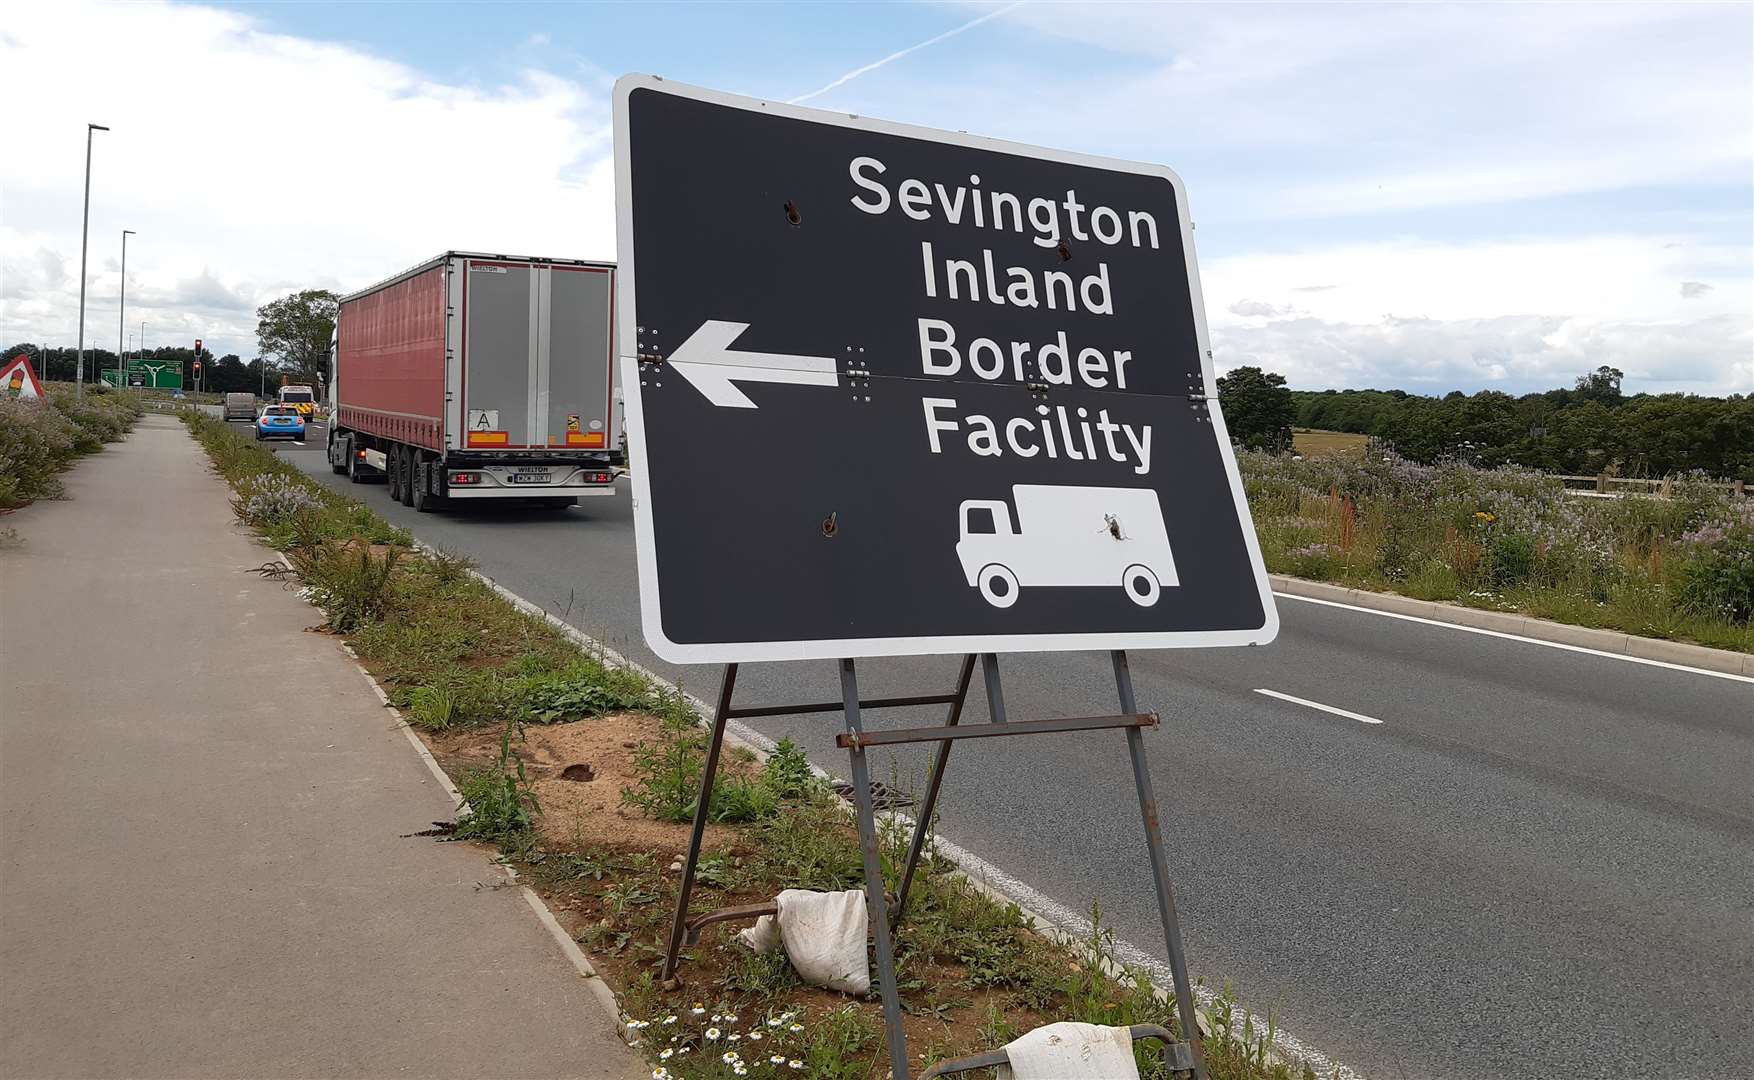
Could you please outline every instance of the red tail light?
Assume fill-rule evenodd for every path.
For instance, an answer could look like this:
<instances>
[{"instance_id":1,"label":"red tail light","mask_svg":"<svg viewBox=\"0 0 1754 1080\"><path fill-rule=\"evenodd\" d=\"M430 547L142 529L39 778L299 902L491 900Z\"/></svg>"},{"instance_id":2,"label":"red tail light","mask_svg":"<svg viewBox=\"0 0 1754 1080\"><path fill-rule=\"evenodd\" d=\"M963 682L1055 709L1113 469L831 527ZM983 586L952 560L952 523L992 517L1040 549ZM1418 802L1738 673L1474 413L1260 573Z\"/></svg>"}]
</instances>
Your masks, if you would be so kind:
<instances>
[{"instance_id":1,"label":"red tail light","mask_svg":"<svg viewBox=\"0 0 1754 1080\"><path fill-rule=\"evenodd\" d=\"M452 485L466 486L480 484L481 477L479 473L469 472L452 472L449 481Z\"/></svg>"}]
</instances>

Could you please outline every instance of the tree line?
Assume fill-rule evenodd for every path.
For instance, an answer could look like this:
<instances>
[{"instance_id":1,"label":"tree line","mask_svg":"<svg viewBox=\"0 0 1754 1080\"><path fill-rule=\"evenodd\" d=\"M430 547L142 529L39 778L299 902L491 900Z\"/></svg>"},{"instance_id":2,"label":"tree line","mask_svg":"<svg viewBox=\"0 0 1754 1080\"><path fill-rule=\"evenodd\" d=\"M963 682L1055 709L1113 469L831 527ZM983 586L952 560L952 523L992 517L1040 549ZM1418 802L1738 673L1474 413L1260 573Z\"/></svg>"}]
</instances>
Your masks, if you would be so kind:
<instances>
[{"instance_id":1,"label":"tree line","mask_svg":"<svg viewBox=\"0 0 1754 1080\"><path fill-rule=\"evenodd\" d=\"M235 353L217 357L204 348L199 357L203 364L201 389L220 393L245 391L273 393L284 377L293 382L316 386L327 380L327 353L337 314L338 296L327 290L302 290L259 307L257 334L260 356L247 362ZM24 352L41 378L50 381L75 381L79 351L72 348L48 348L29 342L15 344L0 353L0 361ZM178 346L128 352L129 359L181 361L185 389L195 389L193 363L197 358L194 348ZM96 383L102 380L101 371L117 369L116 352L93 347L85 349L84 381Z\"/></svg>"},{"instance_id":2,"label":"tree line","mask_svg":"<svg viewBox=\"0 0 1754 1080\"><path fill-rule=\"evenodd\" d=\"M1622 394L1620 370L1604 366L1579 377L1572 387L1516 396L1488 389L1471 395L1456 391L1440 398L1393 390L1292 391L1280 376L1253 368L1238 368L1219 380L1220 397L1233 439L1255 448L1278 450L1289 447L1291 425L1377 436L1403 457L1425 464L1455 458L1481 466L1516 465L1555 473L1660 477L1699 470L1718 478L1754 481L1754 396L1704 397L1688 394Z\"/></svg>"},{"instance_id":3,"label":"tree line","mask_svg":"<svg viewBox=\"0 0 1754 1080\"><path fill-rule=\"evenodd\" d=\"M216 357L204 348L200 357L204 365L202 389L217 392L260 392L264 384L268 394L272 395L281 383L283 371L273 360L266 361L266 373L262 357L245 362L237 353ZM47 348L26 341L0 350L0 359L9 359L22 353L30 358L33 368L43 380L73 382L76 374L78 350L71 348ZM144 352L128 351L127 358L131 361L137 358L148 361L180 361L185 389L193 390L195 386L192 363L196 356L192 347L147 348ZM85 351L84 382L95 383L103 378L101 372L115 370L118 364L113 350L89 347Z\"/></svg>"}]
</instances>

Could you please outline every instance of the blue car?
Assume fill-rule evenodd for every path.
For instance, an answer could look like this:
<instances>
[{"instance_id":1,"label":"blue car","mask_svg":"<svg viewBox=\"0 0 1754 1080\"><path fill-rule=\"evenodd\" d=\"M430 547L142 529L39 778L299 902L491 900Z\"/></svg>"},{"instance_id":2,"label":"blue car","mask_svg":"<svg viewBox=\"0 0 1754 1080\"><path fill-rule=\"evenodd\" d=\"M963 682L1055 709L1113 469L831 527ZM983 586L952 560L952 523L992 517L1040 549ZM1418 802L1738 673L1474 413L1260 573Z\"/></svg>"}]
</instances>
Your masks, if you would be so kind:
<instances>
[{"instance_id":1,"label":"blue car","mask_svg":"<svg viewBox=\"0 0 1754 1080\"><path fill-rule=\"evenodd\" d=\"M263 409L256 419L255 436L258 441L271 438L290 438L301 442L305 439L306 429L305 420L293 406L272 405Z\"/></svg>"}]
</instances>

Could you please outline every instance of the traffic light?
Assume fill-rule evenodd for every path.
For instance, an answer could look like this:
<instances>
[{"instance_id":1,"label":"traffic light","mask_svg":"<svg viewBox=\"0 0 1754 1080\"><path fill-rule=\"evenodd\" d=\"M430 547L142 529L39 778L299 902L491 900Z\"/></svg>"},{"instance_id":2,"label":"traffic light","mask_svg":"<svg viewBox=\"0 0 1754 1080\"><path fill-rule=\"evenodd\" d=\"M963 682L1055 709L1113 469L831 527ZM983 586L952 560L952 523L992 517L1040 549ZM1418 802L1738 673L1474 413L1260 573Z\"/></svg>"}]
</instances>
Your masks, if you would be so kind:
<instances>
[{"instance_id":1,"label":"traffic light","mask_svg":"<svg viewBox=\"0 0 1754 1080\"><path fill-rule=\"evenodd\" d=\"M194 353L197 358L199 357L202 351L203 344L202 339L195 339L194 348Z\"/></svg>"},{"instance_id":2,"label":"traffic light","mask_svg":"<svg viewBox=\"0 0 1754 1080\"><path fill-rule=\"evenodd\" d=\"M200 360L195 360L193 364L193 374L197 377L199 377L202 367Z\"/></svg>"}]
</instances>

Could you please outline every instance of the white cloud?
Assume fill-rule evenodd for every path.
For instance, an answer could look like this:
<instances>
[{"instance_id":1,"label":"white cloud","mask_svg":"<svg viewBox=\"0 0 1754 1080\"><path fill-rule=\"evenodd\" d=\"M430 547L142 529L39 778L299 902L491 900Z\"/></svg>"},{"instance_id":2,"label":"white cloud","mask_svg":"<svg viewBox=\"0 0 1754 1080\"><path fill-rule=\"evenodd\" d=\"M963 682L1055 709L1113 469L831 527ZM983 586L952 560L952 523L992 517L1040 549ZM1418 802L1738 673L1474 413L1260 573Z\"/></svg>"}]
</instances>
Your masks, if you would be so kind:
<instances>
[{"instance_id":1,"label":"white cloud","mask_svg":"<svg viewBox=\"0 0 1754 1080\"><path fill-rule=\"evenodd\" d=\"M1251 364L1284 374L1294 389L1397 388L1432 394L1489 388L1520 394L1569 385L1576 376L1605 363L1625 370L1627 392L1680 390L1704 394L1754 393L1754 341L1745 324L1725 316L1657 323L1582 320L1556 315L1514 315L1486 318L1446 320L1389 316L1367 322L1331 322L1309 317L1213 329L1214 351L1222 369Z\"/></svg>"},{"instance_id":2,"label":"white cloud","mask_svg":"<svg viewBox=\"0 0 1754 1080\"><path fill-rule=\"evenodd\" d=\"M55 86L5 114L6 145L34 149L0 159L0 344L39 337L70 345L75 337L85 124L108 124L94 142L87 344L116 345L119 230L136 229L128 250L128 324L146 320L148 345L201 336L215 351L254 355L254 307L300 287L359 288L449 247L571 257L614 258L608 104L598 84L587 86L532 68L505 85L449 84L357 48L266 32L250 17L208 8L147 3L96 7L64 3L11 6L0 45L0 65L12 87ZM163 63L142 75L140 56L200 57L200 63ZM81 78L64 78L75 61Z\"/></svg>"},{"instance_id":3,"label":"white cloud","mask_svg":"<svg viewBox=\"0 0 1754 1080\"><path fill-rule=\"evenodd\" d=\"M988 57L929 81L886 71L845 89L832 104L875 115L884 102L900 103L908 118L1030 141L1163 161L1183 172L1199 220L1281 220L1480 204L1677 183L1746 184L1754 147L1754 70L1746 43L1754 27L1747 4L1123 4L1033 3L1003 20L1055 40L1099 47L1111 54L1104 64L1014 64Z\"/></svg>"},{"instance_id":4,"label":"white cloud","mask_svg":"<svg viewBox=\"0 0 1754 1080\"><path fill-rule=\"evenodd\" d=\"M1702 297L1712 291L1712 285L1694 281L1685 281L1680 284L1679 296L1684 299L1694 299Z\"/></svg>"},{"instance_id":5,"label":"white cloud","mask_svg":"<svg viewBox=\"0 0 1754 1080\"><path fill-rule=\"evenodd\" d=\"M1261 301L1245 298L1232 303L1226 308L1230 313L1244 317L1273 317L1291 314L1294 309L1288 305L1282 307Z\"/></svg>"},{"instance_id":6,"label":"white cloud","mask_svg":"<svg viewBox=\"0 0 1754 1080\"><path fill-rule=\"evenodd\" d=\"M1685 389L1703 393L1754 392L1754 341L1748 299L1754 280L1749 250L1692 241L1676 245L1667 238L1607 235L1563 241L1537 240L1455 245L1404 243L1364 244L1318 251L1237 256L1205 260L1201 273L1220 367L1254 364L1279 371L1297 388L1378 386L1443 391L1491 386L1524 392L1568 384L1577 373L1605 362L1627 371L1629 389ZM1698 273L1732 285L1682 298L1672 287L1676 278ZM1311 280L1336 283L1312 292Z\"/></svg>"}]
</instances>

